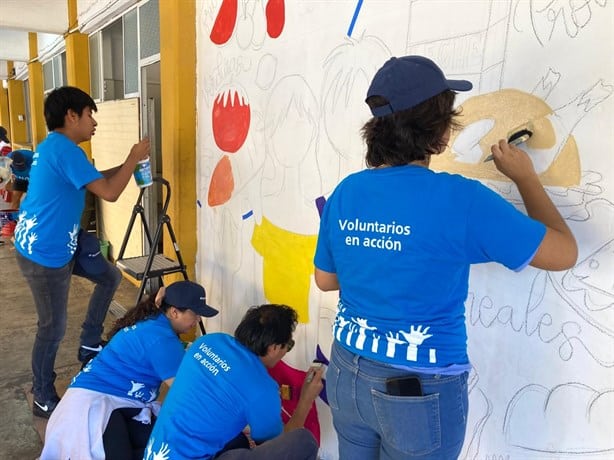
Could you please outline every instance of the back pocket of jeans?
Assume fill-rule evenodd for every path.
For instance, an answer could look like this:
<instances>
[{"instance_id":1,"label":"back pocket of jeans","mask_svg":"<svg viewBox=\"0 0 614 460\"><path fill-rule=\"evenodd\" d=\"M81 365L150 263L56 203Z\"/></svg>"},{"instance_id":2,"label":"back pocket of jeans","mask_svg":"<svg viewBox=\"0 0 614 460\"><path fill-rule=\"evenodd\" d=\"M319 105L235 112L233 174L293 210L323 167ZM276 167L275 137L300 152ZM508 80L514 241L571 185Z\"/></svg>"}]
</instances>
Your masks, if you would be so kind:
<instances>
[{"instance_id":1,"label":"back pocket of jeans","mask_svg":"<svg viewBox=\"0 0 614 460\"><path fill-rule=\"evenodd\" d=\"M339 408L337 391L338 387L340 373L340 369L335 365L334 360L331 360L326 370L326 394L328 402L329 407L334 410L338 410Z\"/></svg>"},{"instance_id":2,"label":"back pocket of jeans","mask_svg":"<svg viewBox=\"0 0 614 460\"><path fill-rule=\"evenodd\" d=\"M418 455L424 455L439 449L441 445L441 430L439 410L439 394L415 397L393 396L372 389L373 404L380 428L380 433L384 441L393 448L405 454Z\"/></svg>"}]
</instances>

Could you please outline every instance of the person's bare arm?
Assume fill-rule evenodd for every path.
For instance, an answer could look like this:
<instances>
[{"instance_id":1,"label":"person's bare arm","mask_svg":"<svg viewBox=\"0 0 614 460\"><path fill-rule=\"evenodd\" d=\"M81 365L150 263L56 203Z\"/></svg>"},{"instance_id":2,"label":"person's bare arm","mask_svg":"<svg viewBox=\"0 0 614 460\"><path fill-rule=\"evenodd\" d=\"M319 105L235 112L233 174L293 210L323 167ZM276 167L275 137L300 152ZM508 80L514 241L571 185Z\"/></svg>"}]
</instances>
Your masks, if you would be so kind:
<instances>
[{"instance_id":1,"label":"person's bare arm","mask_svg":"<svg viewBox=\"0 0 614 460\"><path fill-rule=\"evenodd\" d=\"M565 270L574 266L577 260L578 252L576 241L571 231L541 184L530 159L524 151L515 146L509 144L504 140L500 140L498 144L494 144L491 149L497 169L515 183L523 200L529 216L547 226L546 234L530 264L535 267L548 270Z\"/></svg>"},{"instance_id":2,"label":"person's bare arm","mask_svg":"<svg viewBox=\"0 0 614 460\"><path fill-rule=\"evenodd\" d=\"M106 178L108 178L114 175L122 166L123 165L119 165L112 168L105 170L99 172Z\"/></svg>"},{"instance_id":3,"label":"person's bare arm","mask_svg":"<svg viewBox=\"0 0 614 460\"><path fill-rule=\"evenodd\" d=\"M330 291L339 290L339 284L338 279L336 274L328 272L315 268L314 276L316 284L320 290L325 291Z\"/></svg>"},{"instance_id":4,"label":"person's bare arm","mask_svg":"<svg viewBox=\"0 0 614 460\"><path fill-rule=\"evenodd\" d=\"M106 201L113 202L117 200L125 188L132 176L137 163L149 156L150 146L148 139L144 139L133 146L124 163L120 166L103 172L103 177L91 182L87 185L87 189L94 194Z\"/></svg>"},{"instance_id":5,"label":"person's bare arm","mask_svg":"<svg viewBox=\"0 0 614 460\"><path fill-rule=\"evenodd\" d=\"M295 429L304 427L305 421L308 414L313 403L323 389L323 384L322 380L323 368L309 371L313 372L313 376L310 381L306 378L302 387L299 401L293 414L285 425L284 428L284 433Z\"/></svg>"}]
</instances>

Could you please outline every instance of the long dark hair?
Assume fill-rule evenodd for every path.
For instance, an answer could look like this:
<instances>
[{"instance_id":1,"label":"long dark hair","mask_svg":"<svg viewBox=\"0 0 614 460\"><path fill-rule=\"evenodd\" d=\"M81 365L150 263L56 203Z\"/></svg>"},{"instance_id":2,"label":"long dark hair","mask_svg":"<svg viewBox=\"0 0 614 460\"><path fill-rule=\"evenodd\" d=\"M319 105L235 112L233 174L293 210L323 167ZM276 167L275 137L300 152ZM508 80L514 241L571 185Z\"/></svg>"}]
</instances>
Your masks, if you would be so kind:
<instances>
[{"instance_id":1,"label":"long dark hair","mask_svg":"<svg viewBox=\"0 0 614 460\"><path fill-rule=\"evenodd\" d=\"M460 112L454 109L455 92L447 90L409 109L391 114L383 117L373 117L361 128L362 136L367 146L366 162L369 167L376 167L384 165L395 166L406 165L413 161L424 160L429 155L441 153L446 146L444 137L448 129L459 129L461 125L455 118ZM372 108L378 107L388 104L387 100L380 96L373 96L367 99L367 104Z\"/></svg>"},{"instance_id":2,"label":"long dark hair","mask_svg":"<svg viewBox=\"0 0 614 460\"><path fill-rule=\"evenodd\" d=\"M135 325L137 322L157 317L160 314L166 313L166 312L171 306L163 301L159 307L156 305L155 300L157 296L157 292L142 300L134 307L128 310L124 316L116 320L111 330L108 334L108 341L118 332L123 328Z\"/></svg>"},{"instance_id":3,"label":"long dark hair","mask_svg":"<svg viewBox=\"0 0 614 460\"><path fill-rule=\"evenodd\" d=\"M274 304L265 304L263 305L250 307L236 329L234 335L237 341L259 356L266 356L269 345L284 345L289 342L295 329L298 318L297 312L293 308L286 305Z\"/></svg>"}]
</instances>

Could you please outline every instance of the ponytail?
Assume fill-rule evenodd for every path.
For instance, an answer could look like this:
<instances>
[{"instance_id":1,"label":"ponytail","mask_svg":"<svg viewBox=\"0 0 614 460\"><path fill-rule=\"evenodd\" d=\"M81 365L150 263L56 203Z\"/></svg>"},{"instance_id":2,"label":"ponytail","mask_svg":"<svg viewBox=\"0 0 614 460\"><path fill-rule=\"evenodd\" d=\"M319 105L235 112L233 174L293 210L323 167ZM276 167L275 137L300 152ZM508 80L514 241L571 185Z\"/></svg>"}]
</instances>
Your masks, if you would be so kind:
<instances>
[{"instance_id":1,"label":"ponytail","mask_svg":"<svg viewBox=\"0 0 614 460\"><path fill-rule=\"evenodd\" d=\"M161 309L155 304L156 295L151 295L129 310L128 310L124 316L116 320L111 330L108 334L108 340L111 340L112 337L123 328L132 326L140 321L155 317L167 309Z\"/></svg>"}]
</instances>

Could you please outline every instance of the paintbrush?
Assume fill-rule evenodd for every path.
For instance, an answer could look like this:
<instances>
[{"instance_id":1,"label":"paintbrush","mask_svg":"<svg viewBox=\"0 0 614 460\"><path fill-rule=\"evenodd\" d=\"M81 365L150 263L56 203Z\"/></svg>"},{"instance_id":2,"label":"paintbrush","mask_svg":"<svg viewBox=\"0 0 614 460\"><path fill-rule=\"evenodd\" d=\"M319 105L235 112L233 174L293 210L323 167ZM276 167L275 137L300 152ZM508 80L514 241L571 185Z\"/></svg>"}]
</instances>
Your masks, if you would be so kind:
<instances>
[{"instance_id":1,"label":"paintbrush","mask_svg":"<svg viewBox=\"0 0 614 460\"><path fill-rule=\"evenodd\" d=\"M532 136L534 131L533 125L530 121L515 128L508 133L508 143L513 145L517 145L521 143L525 142ZM483 161L485 162L492 161L494 158L492 154Z\"/></svg>"}]
</instances>

